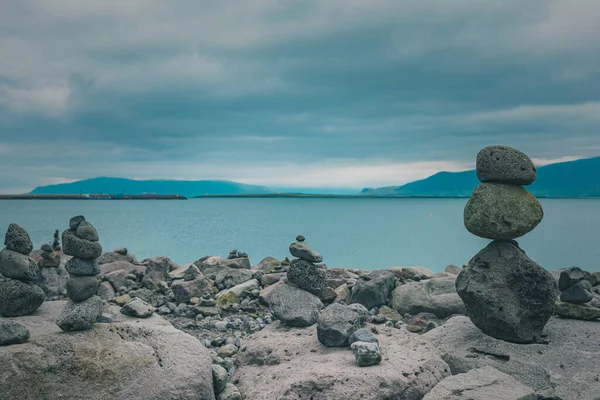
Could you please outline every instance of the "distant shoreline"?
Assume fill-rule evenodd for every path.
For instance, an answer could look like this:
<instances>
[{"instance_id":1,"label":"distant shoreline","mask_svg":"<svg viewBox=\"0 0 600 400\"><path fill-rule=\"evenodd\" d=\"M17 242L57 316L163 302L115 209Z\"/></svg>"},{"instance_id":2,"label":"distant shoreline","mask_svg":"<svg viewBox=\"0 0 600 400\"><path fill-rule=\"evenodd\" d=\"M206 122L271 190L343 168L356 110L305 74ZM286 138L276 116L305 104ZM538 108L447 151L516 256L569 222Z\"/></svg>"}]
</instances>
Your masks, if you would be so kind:
<instances>
[{"instance_id":1,"label":"distant shoreline","mask_svg":"<svg viewBox=\"0 0 600 400\"><path fill-rule=\"evenodd\" d=\"M24 194L16 195L6 194L4 195L0 195L0 200L187 200L186 196L178 195L162 195L154 194L134 195L118 194L120 195L100 194L84 194L80 195L64 194Z\"/></svg>"}]
</instances>

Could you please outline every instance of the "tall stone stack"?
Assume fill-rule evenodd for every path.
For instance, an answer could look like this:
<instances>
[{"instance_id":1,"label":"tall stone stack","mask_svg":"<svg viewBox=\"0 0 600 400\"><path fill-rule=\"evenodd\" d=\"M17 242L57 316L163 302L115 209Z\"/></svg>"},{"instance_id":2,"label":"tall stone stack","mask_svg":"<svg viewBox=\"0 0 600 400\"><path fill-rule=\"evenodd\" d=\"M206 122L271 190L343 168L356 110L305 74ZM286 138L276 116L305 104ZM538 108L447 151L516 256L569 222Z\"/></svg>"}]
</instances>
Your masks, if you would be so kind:
<instances>
[{"instance_id":1,"label":"tall stone stack","mask_svg":"<svg viewBox=\"0 0 600 400\"><path fill-rule=\"evenodd\" d=\"M536 170L530 158L518 150L504 146L489 146L479 152L476 162L477 177L482 183L475 189L464 210L464 222L466 229L477 236L493 240L488 246L474 256L455 281L457 292L465 304L467 314L473 323L486 334L495 338L517 343L532 343L541 337L543 328L553 313L558 291L556 283L552 275L530 259L514 240L530 232L543 220L543 210L537 199L521 185L531 185L536 178Z\"/></svg>"},{"instance_id":2,"label":"tall stone stack","mask_svg":"<svg viewBox=\"0 0 600 400\"><path fill-rule=\"evenodd\" d=\"M29 255L34 247L28 233L21 227L14 223L9 225L5 238L5 247L0 253L0 273L9 280L0 283L0 315L7 317L16 317L30 314L39 308L46 298L44 291L32 282L37 278L38 270L38 265Z\"/></svg>"},{"instance_id":3,"label":"tall stone stack","mask_svg":"<svg viewBox=\"0 0 600 400\"><path fill-rule=\"evenodd\" d=\"M57 324L63 331L79 331L88 330L102 313L103 302L96 294L99 282L95 275L100 274L100 268L97 259L102 253L102 248L99 242L99 236L95 228L81 216L72 217L69 223L69 229L62 233L63 253L73 257L66 264L66 269L70 276L66 286L68 296L70 300L66 305L58 319Z\"/></svg>"}]
</instances>

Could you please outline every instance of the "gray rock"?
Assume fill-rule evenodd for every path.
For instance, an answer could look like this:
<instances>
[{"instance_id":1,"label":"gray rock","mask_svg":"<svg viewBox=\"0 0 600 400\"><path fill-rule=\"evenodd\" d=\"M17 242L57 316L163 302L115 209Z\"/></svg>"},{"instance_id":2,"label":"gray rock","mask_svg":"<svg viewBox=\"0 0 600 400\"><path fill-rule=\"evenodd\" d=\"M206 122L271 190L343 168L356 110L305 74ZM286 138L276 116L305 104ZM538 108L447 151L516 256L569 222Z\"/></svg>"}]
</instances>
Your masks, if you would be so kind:
<instances>
[{"instance_id":1,"label":"gray rock","mask_svg":"<svg viewBox=\"0 0 600 400\"><path fill-rule=\"evenodd\" d=\"M113 288L117 289L121 287L127 287L127 276L131 273L126 270L117 270L108 273L104 275L104 279L109 282Z\"/></svg>"},{"instance_id":2,"label":"gray rock","mask_svg":"<svg viewBox=\"0 0 600 400\"><path fill-rule=\"evenodd\" d=\"M28 281L32 281L37 279L38 271L38 265L31 257L6 248L0 251L0 273L4 276L8 278L18 279Z\"/></svg>"},{"instance_id":3,"label":"gray rock","mask_svg":"<svg viewBox=\"0 0 600 400\"><path fill-rule=\"evenodd\" d=\"M237 387L231 383L226 383L224 390L218 395L217 399L220 400L242 400L242 396L239 391Z\"/></svg>"},{"instance_id":4,"label":"gray rock","mask_svg":"<svg viewBox=\"0 0 600 400\"><path fill-rule=\"evenodd\" d=\"M334 302L346 304L350 304L352 302L351 297L351 292L347 284L343 284L334 289L336 294L336 299L335 297Z\"/></svg>"},{"instance_id":5,"label":"gray rock","mask_svg":"<svg viewBox=\"0 0 600 400\"><path fill-rule=\"evenodd\" d=\"M41 246L41 250L47 253L53 253L54 251L54 249L48 244L46 243Z\"/></svg>"},{"instance_id":6,"label":"gray rock","mask_svg":"<svg viewBox=\"0 0 600 400\"><path fill-rule=\"evenodd\" d=\"M62 235L62 242L64 254L85 260L92 260L98 258L102 253L102 247L99 242L95 242L77 237L75 233L70 230L65 230Z\"/></svg>"},{"instance_id":7,"label":"gray rock","mask_svg":"<svg viewBox=\"0 0 600 400\"><path fill-rule=\"evenodd\" d=\"M16 224L12 223L9 226L5 236L5 241L4 243L7 249L20 253L20 254L29 255L33 249L33 245L31 240L27 232L23 228Z\"/></svg>"},{"instance_id":8,"label":"gray rock","mask_svg":"<svg viewBox=\"0 0 600 400\"><path fill-rule=\"evenodd\" d=\"M457 275L462 271L462 268L459 267L455 265L449 265L445 268L445 272Z\"/></svg>"},{"instance_id":9,"label":"gray rock","mask_svg":"<svg viewBox=\"0 0 600 400\"><path fill-rule=\"evenodd\" d=\"M535 181L536 177L536 169L530 158L525 154L520 151L510 147L494 145L486 147L479 152L476 159L476 171L478 179L482 182L501 182L516 185L529 185Z\"/></svg>"},{"instance_id":10,"label":"gray rock","mask_svg":"<svg viewBox=\"0 0 600 400\"><path fill-rule=\"evenodd\" d=\"M142 286L150 290L155 291L161 291L161 282L165 282L169 280L170 263L166 262L162 259L157 261L156 259L149 259L144 261L146 268L145 274L141 282Z\"/></svg>"},{"instance_id":11,"label":"gray rock","mask_svg":"<svg viewBox=\"0 0 600 400\"><path fill-rule=\"evenodd\" d=\"M282 270L282 262L274 257L269 256L261 260L257 267L258 270L262 271L266 274L274 273L283 271Z\"/></svg>"},{"instance_id":12,"label":"gray rock","mask_svg":"<svg viewBox=\"0 0 600 400\"><path fill-rule=\"evenodd\" d=\"M529 258L518 246L515 242L502 242L494 241L476 255L456 279L456 288L459 295L465 303L467 314L476 326L485 333L495 338L518 343L528 343L538 340L546 323L553 313L555 302L558 296L558 289L552 275Z\"/></svg>"},{"instance_id":13,"label":"gray rock","mask_svg":"<svg viewBox=\"0 0 600 400\"><path fill-rule=\"evenodd\" d=\"M534 229L543 220L543 210L538 200L530 193L522 187L508 184L496 183L483 183L476 187L464 209L464 224L468 231L477 236L494 240L508 240L517 238L526 234Z\"/></svg>"},{"instance_id":14,"label":"gray rock","mask_svg":"<svg viewBox=\"0 0 600 400\"><path fill-rule=\"evenodd\" d=\"M96 242L99 241L99 236L97 231L93 225L87 221L82 221L78 226L75 232L76 236L82 239Z\"/></svg>"},{"instance_id":15,"label":"gray rock","mask_svg":"<svg viewBox=\"0 0 600 400\"><path fill-rule=\"evenodd\" d=\"M265 274L261 277L260 281L262 286L265 287L269 286L276 283L281 280L281 279L286 277L287 273L273 273L269 274Z\"/></svg>"},{"instance_id":16,"label":"gray rock","mask_svg":"<svg viewBox=\"0 0 600 400\"><path fill-rule=\"evenodd\" d=\"M382 359L380 348L378 343L357 341L351 344L351 348L354 354L356 362L359 367L365 367L375 365L380 363Z\"/></svg>"},{"instance_id":17,"label":"gray rock","mask_svg":"<svg viewBox=\"0 0 600 400\"><path fill-rule=\"evenodd\" d=\"M428 280L416 282L412 282L396 287L392 293L391 307L397 310L402 315L408 313L414 315L423 312L427 312L435 314L438 318L444 318L454 314L465 314L465 307L463 302L457 293L455 286L456 276L444 278L435 278Z\"/></svg>"},{"instance_id":18,"label":"gray rock","mask_svg":"<svg viewBox=\"0 0 600 400\"><path fill-rule=\"evenodd\" d=\"M98 289L99 281L96 277L92 276L73 276L67 281L66 286L67 296L75 303L84 301L97 293Z\"/></svg>"},{"instance_id":19,"label":"gray rock","mask_svg":"<svg viewBox=\"0 0 600 400\"><path fill-rule=\"evenodd\" d=\"M470 400L474 399L497 400L537 400L538 397L533 389L524 385L511 376L489 366L474 369L466 373L462 373L446 378L437 384L422 400Z\"/></svg>"},{"instance_id":20,"label":"gray rock","mask_svg":"<svg viewBox=\"0 0 600 400\"><path fill-rule=\"evenodd\" d=\"M116 271L120 270L124 270L129 273L140 274L144 274L147 268L143 265L132 264L132 263L125 261L115 261L110 263L100 264L100 269L101 273L106 274ZM108 254L107 252L103 254Z\"/></svg>"},{"instance_id":21,"label":"gray rock","mask_svg":"<svg viewBox=\"0 0 600 400\"><path fill-rule=\"evenodd\" d=\"M198 268L193 264L188 264L180 267L173 271L169 272L169 276L172 280L179 279L184 279L184 277L187 271L192 268L199 272Z\"/></svg>"},{"instance_id":22,"label":"gray rock","mask_svg":"<svg viewBox=\"0 0 600 400\"><path fill-rule=\"evenodd\" d=\"M238 348L235 345L231 344L226 344L222 346L217 350L217 352L218 356L223 358L232 357L238 352Z\"/></svg>"},{"instance_id":23,"label":"gray rock","mask_svg":"<svg viewBox=\"0 0 600 400\"><path fill-rule=\"evenodd\" d=\"M76 303L69 301L65 306L57 319L56 324L64 331L82 331L89 330L96 321L99 316L102 315L103 303L101 299L97 296L93 296L84 301Z\"/></svg>"},{"instance_id":24,"label":"gray rock","mask_svg":"<svg viewBox=\"0 0 600 400\"><path fill-rule=\"evenodd\" d=\"M568 303L558 301L555 305L555 314L560 316L564 318L574 319L585 320L589 321L600 320L600 308L588 305Z\"/></svg>"},{"instance_id":25,"label":"gray rock","mask_svg":"<svg viewBox=\"0 0 600 400\"><path fill-rule=\"evenodd\" d=\"M325 286L325 272L310 262L299 259L294 259L289 267L287 274L287 278L289 282L316 295L319 295Z\"/></svg>"},{"instance_id":26,"label":"gray rock","mask_svg":"<svg viewBox=\"0 0 600 400\"><path fill-rule=\"evenodd\" d=\"M222 270L218 272L216 276L215 283L218 287L230 288L239 284L243 283L252 279L253 271L245 269L235 269L227 267Z\"/></svg>"},{"instance_id":27,"label":"gray rock","mask_svg":"<svg viewBox=\"0 0 600 400\"><path fill-rule=\"evenodd\" d=\"M360 316L349 308L338 303L333 303L323 310L319 315L317 323L317 332L318 340L324 345L328 347L342 347L348 345L348 338L356 331L361 328Z\"/></svg>"},{"instance_id":28,"label":"gray rock","mask_svg":"<svg viewBox=\"0 0 600 400\"><path fill-rule=\"evenodd\" d=\"M323 257L318 253L310 249L308 245L304 242L297 242L289 245L289 250L292 256L296 257L299 259L313 263L320 263L323 261Z\"/></svg>"},{"instance_id":29,"label":"gray rock","mask_svg":"<svg viewBox=\"0 0 600 400\"><path fill-rule=\"evenodd\" d=\"M159 307L166 304L170 300L167 296L157 293L153 292L148 289L143 288L141 289L133 290L129 292L129 296L132 298L136 297L141 299L155 307Z\"/></svg>"},{"instance_id":30,"label":"gray rock","mask_svg":"<svg viewBox=\"0 0 600 400\"><path fill-rule=\"evenodd\" d=\"M101 273L100 266L96 260L92 259L82 259L73 257L65 264L65 268L70 275L77 276L93 276Z\"/></svg>"},{"instance_id":31,"label":"gray rock","mask_svg":"<svg viewBox=\"0 0 600 400\"><path fill-rule=\"evenodd\" d=\"M216 395L222 393L225 388L227 382L228 376L227 370L219 365L213 364L212 367L213 379L214 391Z\"/></svg>"},{"instance_id":32,"label":"gray rock","mask_svg":"<svg viewBox=\"0 0 600 400\"><path fill-rule=\"evenodd\" d=\"M170 399L193 400L214 400L211 363L210 356L199 340L174 328L171 324L158 316L142 319L136 319L120 314L117 307L110 307L110 313L119 316L119 324L97 323L91 330L74 334L66 334L59 329L54 322L64 305L65 301L52 301L44 304L35 315L20 318L19 322L28 327L31 333L31 340L23 345L5 347L0 352L0 397L7 399L78 399L95 400L116 399L147 400Z\"/></svg>"},{"instance_id":33,"label":"gray rock","mask_svg":"<svg viewBox=\"0 0 600 400\"><path fill-rule=\"evenodd\" d=\"M82 215L77 215L79 216L72 217L69 222L69 229L73 231L76 231L80 223L86 220L84 216Z\"/></svg>"},{"instance_id":34,"label":"gray rock","mask_svg":"<svg viewBox=\"0 0 600 400\"><path fill-rule=\"evenodd\" d=\"M581 304L586 303L591 301L595 297L591 291L592 287L591 283L587 280L582 280L562 291L560 295L560 300L563 302L568 302L576 304Z\"/></svg>"},{"instance_id":35,"label":"gray rock","mask_svg":"<svg viewBox=\"0 0 600 400\"><path fill-rule=\"evenodd\" d=\"M348 339L348 344L352 344L355 342L361 342L380 343L377 337L372 333L370 329L366 328L362 328L355 331Z\"/></svg>"},{"instance_id":36,"label":"gray rock","mask_svg":"<svg viewBox=\"0 0 600 400\"><path fill-rule=\"evenodd\" d=\"M201 273L195 279L191 281L177 280L171 284L171 288L175 297L175 301L178 303L188 303L192 297L201 297L206 294L212 294L213 290L211 282L205 278Z\"/></svg>"},{"instance_id":37,"label":"gray rock","mask_svg":"<svg viewBox=\"0 0 600 400\"><path fill-rule=\"evenodd\" d=\"M101 255L97 260L100 265L102 265L121 261L122 262L127 262L133 264L137 264L137 260L136 260L135 256L131 255L132 254L123 255L119 253L113 252L106 252Z\"/></svg>"},{"instance_id":38,"label":"gray rock","mask_svg":"<svg viewBox=\"0 0 600 400\"><path fill-rule=\"evenodd\" d=\"M34 283L42 289L48 297L64 296L66 293L66 284L69 278L69 275L64 266L60 266L56 268L38 268L38 274Z\"/></svg>"},{"instance_id":39,"label":"gray rock","mask_svg":"<svg viewBox=\"0 0 600 400\"><path fill-rule=\"evenodd\" d=\"M561 271L559 276L558 283L558 287L561 292L568 288L585 279L586 277L585 272L578 267L571 267Z\"/></svg>"},{"instance_id":40,"label":"gray rock","mask_svg":"<svg viewBox=\"0 0 600 400\"><path fill-rule=\"evenodd\" d=\"M26 282L18 280L9 280L0 283L0 315L7 317L14 317L28 315L32 313L39 308L46 298L44 291L36 285L30 282Z\"/></svg>"},{"instance_id":41,"label":"gray rock","mask_svg":"<svg viewBox=\"0 0 600 400\"><path fill-rule=\"evenodd\" d=\"M128 254L128 249L124 247L116 249L112 252L125 256Z\"/></svg>"},{"instance_id":42,"label":"gray rock","mask_svg":"<svg viewBox=\"0 0 600 400\"><path fill-rule=\"evenodd\" d=\"M134 298L123 306L120 311L122 314L138 318L147 318L151 316L156 309L151 305L139 298Z\"/></svg>"},{"instance_id":43,"label":"gray rock","mask_svg":"<svg viewBox=\"0 0 600 400\"><path fill-rule=\"evenodd\" d=\"M101 284L100 282L97 292L98 296L103 300L107 301L111 300L116 297L116 294L115 290L112 285L108 282L102 282Z\"/></svg>"},{"instance_id":44,"label":"gray rock","mask_svg":"<svg viewBox=\"0 0 600 400\"><path fill-rule=\"evenodd\" d=\"M330 268L325 270L326 282L326 286L329 286L335 289L344 284L351 286L359 279L358 275L344 268Z\"/></svg>"},{"instance_id":45,"label":"gray rock","mask_svg":"<svg viewBox=\"0 0 600 400\"><path fill-rule=\"evenodd\" d=\"M388 303L388 299L395 286L395 276L392 271L384 270L380 270L378 271L372 271L368 274L361 275L359 279L353 287L352 290L352 302L363 304L366 308L370 309L374 307L383 305Z\"/></svg>"},{"instance_id":46,"label":"gray rock","mask_svg":"<svg viewBox=\"0 0 600 400\"><path fill-rule=\"evenodd\" d=\"M348 308L358 314L360 318L360 323L361 325L368 321L370 321L369 320L371 316L368 309L363 305L359 303L353 303L349 305L348 304Z\"/></svg>"},{"instance_id":47,"label":"gray rock","mask_svg":"<svg viewBox=\"0 0 600 400\"><path fill-rule=\"evenodd\" d=\"M323 305L320 299L316 296L308 292L291 285L285 284L278 285L272 295L269 306L271 313L285 324L289 326L302 327L312 325L316 323Z\"/></svg>"},{"instance_id":48,"label":"gray rock","mask_svg":"<svg viewBox=\"0 0 600 400\"><path fill-rule=\"evenodd\" d=\"M336 299L337 295L336 291L333 288L329 287L324 287L320 294L319 293L319 298L325 303L330 303L332 302Z\"/></svg>"},{"instance_id":49,"label":"gray rock","mask_svg":"<svg viewBox=\"0 0 600 400\"><path fill-rule=\"evenodd\" d=\"M30 333L26 326L16 322L4 322L0 321L0 346L5 346L15 344L19 344L24 343L28 341L30 337Z\"/></svg>"}]
</instances>

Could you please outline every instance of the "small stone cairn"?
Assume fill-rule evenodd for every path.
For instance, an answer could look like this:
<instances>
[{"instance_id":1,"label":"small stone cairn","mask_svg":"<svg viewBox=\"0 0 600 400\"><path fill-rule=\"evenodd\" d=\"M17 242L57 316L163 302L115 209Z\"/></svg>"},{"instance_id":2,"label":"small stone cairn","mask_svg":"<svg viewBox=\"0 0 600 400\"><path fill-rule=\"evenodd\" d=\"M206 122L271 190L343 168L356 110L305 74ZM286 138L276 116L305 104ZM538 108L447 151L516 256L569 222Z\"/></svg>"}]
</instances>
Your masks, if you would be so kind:
<instances>
[{"instance_id":1,"label":"small stone cairn","mask_svg":"<svg viewBox=\"0 0 600 400\"><path fill-rule=\"evenodd\" d=\"M571 267L562 271L559 277L558 287L561 292L560 299L555 306L555 312L562 317L569 318L587 320L593 320L600 319L600 309L597 302L593 305L594 295L592 287L598 284L596 276L577 267Z\"/></svg>"},{"instance_id":2,"label":"small stone cairn","mask_svg":"<svg viewBox=\"0 0 600 400\"><path fill-rule=\"evenodd\" d=\"M56 268L60 266L61 259L60 256L55 253L55 251L59 251L61 250L60 246L52 246L48 244L41 245L41 252L40 254L41 258L38 263L40 268ZM58 247L58 250L55 248Z\"/></svg>"},{"instance_id":3,"label":"small stone cairn","mask_svg":"<svg viewBox=\"0 0 600 400\"><path fill-rule=\"evenodd\" d=\"M103 308L103 302L96 294L100 281L94 276L100 273L100 269L97 259L102 254L102 248L99 242L99 236L95 228L81 216L72 217L69 223L69 229L63 232L62 239L64 253L73 257L66 264L66 269L70 276L66 286L68 296L70 300L66 305L58 319L57 324L63 331L79 331L88 330L101 315Z\"/></svg>"},{"instance_id":4,"label":"small stone cairn","mask_svg":"<svg viewBox=\"0 0 600 400\"><path fill-rule=\"evenodd\" d=\"M504 146L489 146L478 152L476 164L476 172L481 184L476 187L464 210L464 221L466 229L477 236L494 240L475 256L459 275L456 281L456 289L465 305L467 314L473 323L486 334L495 338L517 343L531 343L540 339L544 327L554 311L554 304L558 294L557 285L552 275L530 259L514 240L533 230L542 221L543 213L541 205L535 197L520 185L530 185L536 178L536 170L530 158L518 150Z\"/></svg>"},{"instance_id":5,"label":"small stone cairn","mask_svg":"<svg viewBox=\"0 0 600 400\"><path fill-rule=\"evenodd\" d=\"M38 265L29 255L34 247L28 233L21 227L14 223L9 225L5 238L5 247L0 253L0 273L9 280L0 283L0 315L7 317L13 317L29 315L39 308L46 298L44 291L38 286L33 283L38 274Z\"/></svg>"}]
</instances>

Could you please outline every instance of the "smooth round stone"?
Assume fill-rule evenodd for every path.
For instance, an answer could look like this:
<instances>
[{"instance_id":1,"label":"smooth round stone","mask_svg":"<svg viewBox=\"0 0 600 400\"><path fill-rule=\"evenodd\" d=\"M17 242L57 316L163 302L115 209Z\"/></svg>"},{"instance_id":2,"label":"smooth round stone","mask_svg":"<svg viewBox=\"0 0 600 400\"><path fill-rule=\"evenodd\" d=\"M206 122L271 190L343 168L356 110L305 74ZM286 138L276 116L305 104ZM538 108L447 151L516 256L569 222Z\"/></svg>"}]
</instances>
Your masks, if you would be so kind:
<instances>
[{"instance_id":1,"label":"smooth round stone","mask_svg":"<svg viewBox=\"0 0 600 400\"><path fill-rule=\"evenodd\" d=\"M520 237L533 230L543 220L543 210L538 200L530 193L522 187L508 184L496 183L484 183L477 186L466 205L464 211L464 224L468 231L477 236L494 240L508 240Z\"/></svg>"},{"instance_id":2,"label":"smooth round stone","mask_svg":"<svg viewBox=\"0 0 600 400\"><path fill-rule=\"evenodd\" d=\"M8 278L18 279L28 281L32 281L36 279L38 274L38 265L32 258L16 251L11 250L4 248L0 253L0 272L4 276Z\"/></svg>"},{"instance_id":3,"label":"smooth round stone","mask_svg":"<svg viewBox=\"0 0 600 400\"><path fill-rule=\"evenodd\" d=\"M319 263L323 261L323 257L318 253L310 249L306 242L300 241L299 242L293 243L289 246L289 250L291 255L300 259L310 262Z\"/></svg>"},{"instance_id":4,"label":"smooth round stone","mask_svg":"<svg viewBox=\"0 0 600 400\"><path fill-rule=\"evenodd\" d=\"M9 226L5 236L5 245L7 249L15 251L19 253L27 255L30 254L33 249L33 245L31 240L27 232L23 228L16 224L12 223Z\"/></svg>"},{"instance_id":5,"label":"smooth round stone","mask_svg":"<svg viewBox=\"0 0 600 400\"><path fill-rule=\"evenodd\" d=\"M590 282L586 280L582 280L567 288L561 292L560 297L561 302L567 302L577 304L581 304L590 302L594 297L593 293L591 292L592 286Z\"/></svg>"},{"instance_id":6,"label":"smooth round stone","mask_svg":"<svg viewBox=\"0 0 600 400\"><path fill-rule=\"evenodd\" d=\"M86 260L77 258L72 258L66 263L65 267L67 271L70 275L77 276L93 276L98 274L101 272L99 263L94 259L90 260Z\"/></svg>"},{"instance_id":7,"label":"smooth round stone","mask_svg":"<svg viewBox=\"0 0 600 400\"><path fill-rule=\"evenodd\" d=\"M529 185L535 181L536 177L536 169L530 158L525 154L520 151L510 147L504 146L490 146L483 149L478 153L476 161L476 171L478 179L482 182L496 182L507 183L517 185Z\"/></svg>"},{"instance_id":8,"label":"smooth round stone","mask_svg":"<svg viewBox=\"0 0 600 400\"><path fill-rule=\"evenodd\" d=\"M95 242L99 241L99 236L97 231L93 225L87 221L82 221L78 226L76 230L76 235L78 238Z\"/></svg>"},{"instance_id":9,"label":"smooth round stone","mask_svg":"<svg viewBox=\"0 0 600 400\"><path fill-rule=\"evenodd\" d=\"M103 302L98 296L93 296L82 302L75 303L71 301L67 302L67 303L59 316L56 323L64 331L82 331L90 329L92 326L102 314Z\"/></svg>"},{"instance_id":10,"label":"smooth round stone","mask_svg":"<svg viewBox=\"0 0 600 400\"><path fill-rule=\"evenodd\" d=\"M98 290L99 281L96 277L92 276L71 276L67 282L66 285L67 296L74 302L80 302L85 300L96 294Z\"/></svg>"},{"instance_id":11,"label":"smooth round stone","mask_svg":"<svg viewBox=\"0 0 600 400\"><path fill-rule=\"evenodd\" d=\"M10 280L5 282L0 282L0 315L7 317L14 317L28 315L32 313L39 308L46 298L44 291L38 286L32 283L18 280Z\"/></svg>"},{"instance_id":12,"label":"smooth round stone","mask_svg":"<svg viewBox=\"0 0 600 400\"><path fill-rule=\"evenodd\" d=\"M305 290L317 295L320 295L325 286L325 271L313 264L307 261L298 259L294 259L291 263L287 274L287 278L289 282Z\"/></svg>"},{"instance_id":13,"label":"smooth round stone","mask_svg":"<svg viewBox=\"0 0 600 400\"><path fill-rule=\"evenodd\" d=\"M4 346L14 344L19 344L24 343L28 341L30 337L30 333L27 327L19 323L15 322L0 322L0 346Z\"/></svg>"},{"instance_id":14,"label":"smooth round stone","mask_svg":"<svg viewBox=\"0 0 600 400\"><path fill-rule=\"evenodd\" d=\"M74 232L70 230L65 230L62 235L63 250L64 254L83 259L94 259L99 257L102 253L102 247L99 242L78 238Z\"/></svg>"},{"instance_id":15,"label":"smooth round stone","mask_svg":"<svg viewBox=\"0 0 600 400\"><path fill-rule=\"evenodd\" d=\"M72 231L76 231L76 230L81 222L85 221L85 217L82 215L77 215L79 216L72 217L69 222L69 227Z\"/></svg>"}]
</instances>

